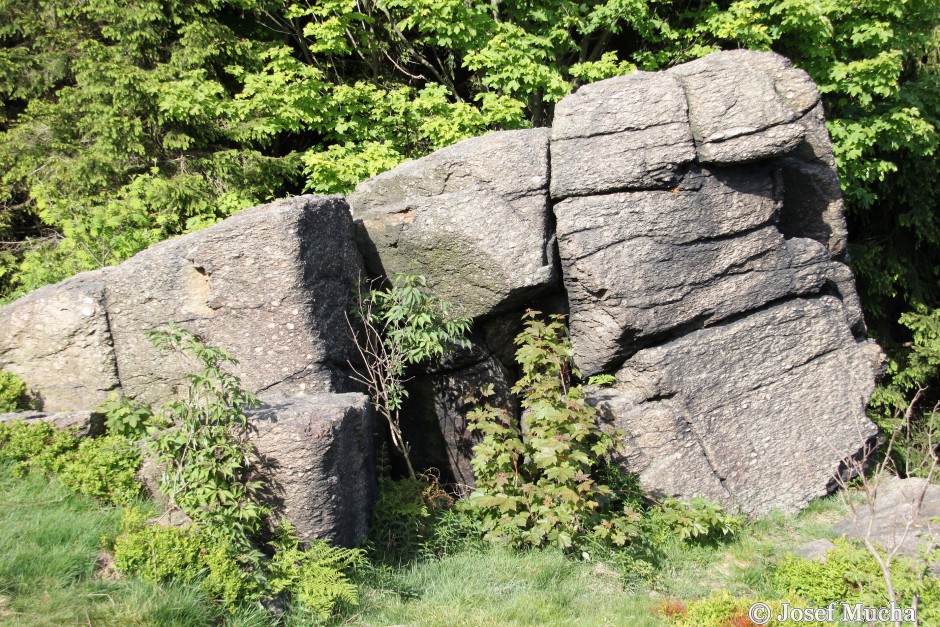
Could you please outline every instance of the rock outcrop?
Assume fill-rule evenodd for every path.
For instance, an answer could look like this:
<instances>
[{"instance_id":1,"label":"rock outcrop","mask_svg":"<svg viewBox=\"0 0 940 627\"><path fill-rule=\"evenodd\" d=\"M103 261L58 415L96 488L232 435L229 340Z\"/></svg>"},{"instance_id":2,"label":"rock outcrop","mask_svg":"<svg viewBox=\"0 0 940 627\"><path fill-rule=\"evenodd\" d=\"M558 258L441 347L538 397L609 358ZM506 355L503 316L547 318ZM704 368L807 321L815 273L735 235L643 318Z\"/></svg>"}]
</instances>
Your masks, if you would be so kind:
<instances>
[{"instance_id":1,"label":"rock outcrop","mask_svg":"<svg viewBox=\"0 0 940 627\"><path fill-rule=\"evenodd\" d=\"M285 515L295 526L299 537L304 540L315 538L325 539L344 546L356 546L368 533L372 503L376 495L373 435L373 411L368 397L358 393L338 394L323 393L297 398L269 399L267 406L249 413L250 427L254 433L252 438L265 470L276 512Z\"/></svg>"},{"instance_id":2,"label":"rock outcrop","mask_svg":"<svg viewBox=\"0 0 940 627\"><path fill-rule=\"evenodd\" d=\"M345 363L354 356L344 316L356 280L401 272L425 275L436 292L476 321L476 347L468 357L429 368L412 382L412 441L458 482L471 483L464 419L473 393L481 384L494 383L508 409L513 334L522 308L561 297L560 310L569 310L574 359L583 374L617 373L614 387L591 393L605 417L629 432L624 463L651 492L688 496L699 493L751 514L797 509L833 488L832 477L876 432L864 413L881 359L879 348L864 339L865 323L845 254L846 229L838 178L818 91L806 73L774 53L739 51L719 52L660 73L641 72L584 86L556 105L554 128L499 132L464 141L359 184L348 205L340 198L300 197L243 212L214 227L157 245L117 267L89 273L40 290L0 310L0 366L21 374L49 409L90 409L117 388L148 403L166 399L187 365L152 349L144 331L175 321L237 356L243 383L266 398L310 396L276 410L285 416L258 434L282 459L285 503L306 533L334 537L327 519L360 531L361 525L331 509L346 489L360 505L368 490L328 479L365 472L344 466L365 454L350 443L346 423L364 428L358 402L328 394L352 389ZM307 432L322 434L323 448L303 441Z\"/></svg>"},{"instance_id":3,"label":"rock outcrop","mask_svg":"<svg viewBox=\"0 0 940 627\"><path fill-rule=\"evenodd\" d=\"M145 331L176 322L203 337L207 343L227 350L241 362L233 369L247 389L263 395L293 395L351 389L344 365L355 355L344 317L351 305L352 287L364 275L346 203L339 197L299 197L244 211L214 227L158 244L111 270L106 281L108 311L122 389L127 395L153 404L172 396L174 385L194 366L186 360L155 350Z\"/></svg>"},{"instance_id":4,"label":"rock outcrop","mask_svg":"<svg viewBox=\"0 0 940 627\"><path fill-rule=\"evenodd\" d=\"M106 399L109 393L120 387L114 348L105 303L105 278L109 270L82 273L56 285L44 286L0 310L0 368L17 374L30 385L32 395L44 410L54 412L94 408Z\"/></svg>"},{"instance_id":5,"label":"rock outcrop","mask_svg":"<svg viewBox=\"0 0 940 627\"><path fill-rule=\"evenodd\" d=\"M598 408L630 434L624 463L653 492L689 496L699 493L754 515L776 508L793 511L831 490L841 463L877 433L865 414L881 355L876 346L860 339L865 330L851 272L844 266L845 224L830 143L822 119L819 93L807 75L776 54L735 51L714 54L658 74L637 73L586 87L558 104L552 139L552 188L558 245L570 307L570 325L576 364L586 373L617 372L617 385L594 395ZM619 155L621 140L651 146L645 158ZM555 174L569 163L576 163L565 179ZM592 161L590 153L605 150L602 157Z\"/></svg>"},{"instance_id":6,"label":"rock outcrop","mask_svg":"<svg viewBox=\"0 0 940 627\"><path fill-rule=\"evenodd\" d=\"M557 280L548 202L548 129L498 132L460 142L423 158L400 166L360 184L349 200L360 230L366 262L373 274L391 276L396 273L424 274L435 292L455 305L466 316L477 317L523 303L554 285Z\"/></svg>"}]
</instances>

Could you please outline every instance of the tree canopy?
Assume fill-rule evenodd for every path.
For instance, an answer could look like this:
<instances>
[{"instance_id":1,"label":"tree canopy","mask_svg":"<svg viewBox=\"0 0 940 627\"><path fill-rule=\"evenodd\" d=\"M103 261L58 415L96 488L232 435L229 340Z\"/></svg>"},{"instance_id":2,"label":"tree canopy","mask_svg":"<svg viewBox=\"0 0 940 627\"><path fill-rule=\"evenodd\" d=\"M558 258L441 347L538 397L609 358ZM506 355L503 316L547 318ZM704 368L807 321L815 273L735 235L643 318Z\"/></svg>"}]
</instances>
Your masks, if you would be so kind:
<instances>
[{"instance_id":1,"label":"tree canopy","mask_svg":"<svg viewBox=\"0 0 940 627\"><path fill-rule=\"evenodd\" d=\"M937 144L940 139L940 4L933 0L593 0L578 2L563 0L134 0L0 0L0 298L9 299L77 272L117 263L160 239L208 226L240 209L294 192L346 192L362 179L459 140L492 130L550 125L554 104L581 84L638 70L661 69L723 48L775 50L806 70L820 86L848 209L852 258L870 325L885 340L894 339L902 312L935 310L940 300L940 229Z\"/></svg>"}]
</instances>

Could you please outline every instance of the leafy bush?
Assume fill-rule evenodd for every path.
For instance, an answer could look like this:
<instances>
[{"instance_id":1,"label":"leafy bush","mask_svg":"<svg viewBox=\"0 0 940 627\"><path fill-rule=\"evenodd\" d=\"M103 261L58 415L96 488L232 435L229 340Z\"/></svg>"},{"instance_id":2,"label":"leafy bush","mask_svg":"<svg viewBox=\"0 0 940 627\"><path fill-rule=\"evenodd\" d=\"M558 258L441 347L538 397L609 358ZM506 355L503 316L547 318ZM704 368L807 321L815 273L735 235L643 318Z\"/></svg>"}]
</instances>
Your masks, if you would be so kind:
<instances>
[{"instance_id":1,"label":"leafy bush","mask_svg":"<svg viewBox=\"0 0 940 627\"><path fill-rule=\"evenodd\" d=\"M648 511L648 526L661 542L668 536L676 536L683 540L693 540L700 541L721 539L736 534L743 526L744 520L743 516L728 514L718 505L698 495L688 500L683 500L667 497Z\"/></svg>"},{"instance_id":2,"label":"leafy bush","mask_svg":"<svg viewBox=\"0 0 940 627\"><path fill-rule=\"evenodd\" d=\"M106 429L109 434L135 439L141 438L146 434L146 430L152 414L150 408L123 395L112 393L106 401L99 406L98 411L104 414Z\"/></svg>"},{"instance_id":3,"label":"leafy bush","mask_svg":"<svg viewBox=\"0 0 940 627\"><path fill-rule=\"evenodd\" d=\"M241 547L224 533L199 528L194 525L172 526L151 523L143 510L132 508L126 510L122 522L122 531L114 543L115 566L122 572L134 574L155 582L167 582L200 583L211 596L220 600L231 610L243 603L261 599L264 581L241 554Z\"/></svg>"},{"instance_id":4,"label":"leafy bush","mask_svg":"<svg viewBox=\"0 0 940 627\"><path fill-rule=\"evenodd\" d=\"M619 512L610 511L612 489L597 480L594 470L616 448L617 434L599 427L595 409L588 405L581 387L573 384L572 376L580 376L571 364L572 351L566 328L560 316L553 316L549 322L541 322L538 312L527 311L524 331L514 340L518 347L516 357L524 374L511 391L521 397L524 417L520 424L507 411L487 405L468 414L468 429L482 434L482 439L474 448L473 467L478 485L467 501L477 510L488 538L523 546L555 545L564 549L570 548L585 535L593 535L622 547L639 534L639 515L627 505Z\"/></svg>"},{"instance_id":5,"label":"leafy bush","mask_svg":"<svg viewBox=\"0 0 940 627\"><path fill-rule=\"evenodd\" d=\"M14 373L0 370L0 413L13 412L21 410L28 409L28 403L27 396L28 390L24 382Z\"/></svg>"},{"instance_id":6,"label":"leafy bush","mask_svg":"<svg viewBox=\"0 0 940 627\"><path fill-rule=\"evenodd\" d=\"M341 601L352 604L357 602L357 590L342 571L361 563L363 553L357 549L334 548L321 541L314 541L307 549L301 546L291 525L283 521L275 530L275 540L270 544L272 556L256 562L243 554L239 541L218 528L201 528L196 525L170 526L152 523L143 509L129 508L122 519L122 532L114 542L115 565L121 572L132 573L154 582L171 582L198 583L214 598L220 600L230 611L250 603L269 602L288 594L296 603L323 618L327 618L336 604Z\"/></svg>"},{"instance_id":7,"label":"leafy bush","mask_svg":"<svg viewBox=\"0 0 940 627\"><path fill-rule=\"evenodd\" d=\"M157 348L181 353L196 359L202 369L184 376L185 391L182 396L166 404L151 426L150 445L165 468L161 488L172 506L179 506L197 522L217 526L233 534L248 551L252 536L261 532L268 510L260 502L260 492L263 487L252 461L255 456L253 447L248 440L246 410L258 404L257 397L241 388L239 379L224 369L225 364L237 364L237 360L221 349L207 346L192 333L178 326L172 326L165 330L149 332L151 339Z\"/></svg>"},{"instance_id":8,"label":"leafy bush","mask_svg":"<svg viewBox=\"0 0 940 627\"><path fill-rule=\"evenodd\" d=\"M844 540L835 540L835 547L827 553L825 562L818 560L807 560L791 554L773 569L774 583L787 595L808 600L811 604L819 606L834 602L862 603L868 607L888 607L889 601L886 580L879 564L868 550ZM911 607L917 595L920 624L940 624L940 579L927 573L930 566L940 564L940 549L934 548L927 560L915 559L899 556L891 560L891 580L899 607Z\"/></svg>"},{"instance_id":9,"label":"leafy bush","mask_svg":"<svg viewBox=\"0 0 940 627\"><path fill-rule=\"evenodd\" d=\"M136 429L143 424L148 424L148 442L166 469L160 489L169 497L171 510L178 506L190 516L193 523L173 528L149 521L145 513L132 508L126 512L121 535L114 541L117 568L158 581L197 582L231 611L244 604L271 602L286 595L317 616L327 617L337 602L355 603L357 591L342 571L360 562L362 551L333 548L319 541L304 549L290 524L283 521L272 530L269 526L269 509L261 502L263 483L258 474L255 449L248 439L247 409L257 404L257 399L241 387L239 379L224 368L238 362L222 350L205 345L197 336L179 326L172 326L165 330L149 332L152 342L160 349L176 351L197 361L201 370L184 376L185 395L170 402L148 422L144 408L114 397L108 404L118 429ZM265 546L263 539L273 534L275 540Z\"/></svg>"},{"instance_id":10,"label":"leafy bush","mask_svg":"<svg viewBox=\"0 0 940 627\"><path fill-rule=\"evenodd\" d=\"M79 439L71 431L58 429L45 422L26 424L20 420L0 424L0 461L12 462L12 473L21 476L32 470L55 475L66 485L77 492L90 496L107 505L126 504L141 494L142 487L135 477L141 458L139 447L125 438L118 436Z\"/></svg>"},{"instance_id":11,"label":"leafy bush","mask_svg":"<svg viewBox=\"0 0 940 627\"><path fill-rule=\"evenodd\" d=\"M141 462L141 452L138 445L124 437L115 435L98 438L88 438L81 440L76 449L62 455L56 464L55 474L62 483L79 493L90 496L107 505L125 505L142 495L143 487L135 476Z\"/></svg>"},{"instance_id":12,"label":"leafy bush","mask_svg":"<svg viewBox=\"0 0 940 627\"><path fill-rule=\"evenodd\" d=\"M372 556L376 561L387 564L398 565L420 558L432 558L445 556L469 549L478 543L480 535L478 525L470 510L455 502L453 497L442 488L435 474L428 472L413 478L392 479L386 473L379 477L379 497L374 505L369 543Z\"/></svg>"},{"instance_id":13,"label":"leafy bush","mask_svg":"<svg viewBox=\"0 0 940 627\"><path fill-rule=\"evenodd\" d=\"M61 458L67 453L78 448L78 438L70 431L57 429L45 422L27 424L20 420L0 424L0 461L11 462L14 475L23 476L32 469L48 473L54 472L59 468Z\"/></svg>"}]
</instances>

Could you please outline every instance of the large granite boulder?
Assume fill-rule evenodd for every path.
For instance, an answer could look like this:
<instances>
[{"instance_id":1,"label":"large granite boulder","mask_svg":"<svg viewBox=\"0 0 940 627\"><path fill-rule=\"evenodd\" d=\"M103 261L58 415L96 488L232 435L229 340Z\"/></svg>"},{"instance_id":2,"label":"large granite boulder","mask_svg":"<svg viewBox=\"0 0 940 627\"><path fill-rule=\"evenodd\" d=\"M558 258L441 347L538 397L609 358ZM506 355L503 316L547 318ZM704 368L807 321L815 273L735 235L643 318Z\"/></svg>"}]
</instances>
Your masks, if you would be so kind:
<instances>
[{"instance_id":1,"label":"large granite boulder","mask_svg":"<svg viewBox=\"0 0 940 627\"><path fill-rule=\"evenodd\" d=\"M109 270L82 273L61 283L41 288L7 306L0 309L0 369L18 374L30 388L30 394L44 411L53 412L92 409L108 398L108 394L120 387L105 300L105 280Z\"/></svg>"},{"instance_id":2,"label":"large granite boulder","mask_svg":"<svg viewBox=\"0 0 940 627\"><path fill-rule=\"evenodd\" d=\"M570 307L570 326L576 364L584 373L617 372L617 385L593 397L606 416L629 433L623 464L653 493L689 496L699 493L754 515L776 509L794 511L830 490L845 458L858 452L877 432L864 413L882 357L876 346L861 339L866 331L851 271L843 263L846 233L841 194L818 91L805 73L774 53L735 51L714 54L656 75L641 74L601 82L582 89L557 104L559 119L552 136L552 186L557 240ZM615 141L636 141L645 157L607 147ZM652 97L643 100L641 84Z\"/></svg>"},{"instance_id":3,"label":"large granite boulder","mask_svg":"<svg viewBox=\"0 0 940 627\"><path fill-rule=\"evenodd\" d=\"M594 391L591 398L606 418L628 433L625 463L652 493L692 496L697 493L751 514L760 515L775 509L793 512L831 491L844 462L878 433L864 411L874 386L874 370L880 351L874 343L858 343L847 326L841 300L831 296L788 300L733 321L696 331L661 345L639 351L618 371L614 388Z\"/></svg>"},{"instance_id":4,"label":"large granite boulder","mask_svg":"<svg viewBox=\"0 0 940 627\"><path fill-rule=\"evenodd\" d=\"M548 129L499 132L466 140L415 161L409 162L360 184L349 200L358 225L367 267L376 276L404 273L424 275L437 294L454 304L466 316L477 317L524 302L557 283L548 202Z\"/></svg>"},{"instance_id":5,"label":"large granite boulder","mask_svg":"<svg viewBox=\"0 0 940 627\"><path fill-rule=\"evenodd\" d=\"M359 543L367 536L376 489L375 462L373 439L373 412L368 396L356 393L338 394L322 393L299 398L271 398L265 407L248 412L252 436L274 498L275 514L283 514L293 523L300 538L306 540L317 538L352 547Z\"/></svg>"},{"instance_id":6,"label":"large granite boulder","mask_svg":"<svg viewBox=\"0 0 940 627\"><path fill-rule=\"evenodd\" d=\"M158 244L113 269L107 280L108 309L123 392L141 401L152 403L169 399L182 375L195 367L189 359L155 350L145 331L176 322L201 336L210 345L225 349L240 361L233 369L246 389L264 395L294 395L350 389L344 366L355 355L344 313L350 309L353 287L364 275L354 240L353 226L346 203L341 198L304 196L246 210L213 227Z\"/></svg>"},{"instance_id":7,"label":"large granite boulder","mask_svg":"<svg viewBox=\"0 0 940 627\"><path fill-rule=\"evenodd\" d=\"M551 141L551 193L554 198L594 194L627 189L660 189L673 187L679 179L684 165L691 163L696 155L689 119L685 94L678 80L669 74L638 72L587 85L557 103Z\"/></svg>"}]
</instances>

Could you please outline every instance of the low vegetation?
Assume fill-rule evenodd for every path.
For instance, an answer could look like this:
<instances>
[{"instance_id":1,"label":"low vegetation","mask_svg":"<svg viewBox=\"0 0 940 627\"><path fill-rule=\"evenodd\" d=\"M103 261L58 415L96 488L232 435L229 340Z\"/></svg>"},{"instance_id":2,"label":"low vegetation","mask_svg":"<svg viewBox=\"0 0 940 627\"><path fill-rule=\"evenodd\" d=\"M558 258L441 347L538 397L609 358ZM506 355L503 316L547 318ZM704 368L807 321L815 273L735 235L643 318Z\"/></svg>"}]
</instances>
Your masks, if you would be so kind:
<instances>
[{"instance_id":1,"label":"low vegetation","mask_svg":"<svg viewBox=\"0 0 940 627\"><path fill-rule=\"evenodd\" d=\"M918 605L924 626L940 620L940 583L926 568L940 560L936 547L926 560L896 556L883 568L877 551L838 539L825 562L797 557L792 551L809 540L831 537L830 527L870 495L866 481L844 487L841 495L816 502L803 514L746 521L703 499L653 499L609 459L623 438L599 422L570 363L571 347L563 319L527 312L523 331L516 340L521 377L513 389L525 413L523 421L484 403L467 417L480 436L472 463L479 483L471 494L460 500L430 472L395 478L383 470L369 540L359 549L339 549L320 542L300 544L289 522L272 516L246 432L246 411L257 401L226 368L236 360L178 326L151 333L155 346L190 357L196 367L183 381L184 394L156 410L116 396L105 403L107 434L85 439L42 423L0 422L0 600L0 619L17 624L88 622L95 624L269 625L332 624L538 625L574 622L595 624L730 626L750 624L746 609L755 601L804 607L844 601L878 607L895 598L901 606ZM448 328L447 307L429 296L421 279L402 277L386 291L370 293L382 331L373 331L387 350L384 333L398 333L402 361L390 377L403 386L410 365L439 354L461 340L464 322ZM931 431L922 431L910 410L901 430L909 447L893 452L907 462L936 456ZM160 488L164 509L149 498L135 475L144 453L155 455L165 469ZM936 368L931 331L906 368ZM394 441L397 409L387 413L394 448L407 455L407 443ZM894 461L890 453L876 467L883 473ZM377 406L388 400L372 387ZM591 384L610 384L610 376L591 380Z\"/></svg>"}]
</instances>

